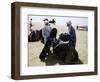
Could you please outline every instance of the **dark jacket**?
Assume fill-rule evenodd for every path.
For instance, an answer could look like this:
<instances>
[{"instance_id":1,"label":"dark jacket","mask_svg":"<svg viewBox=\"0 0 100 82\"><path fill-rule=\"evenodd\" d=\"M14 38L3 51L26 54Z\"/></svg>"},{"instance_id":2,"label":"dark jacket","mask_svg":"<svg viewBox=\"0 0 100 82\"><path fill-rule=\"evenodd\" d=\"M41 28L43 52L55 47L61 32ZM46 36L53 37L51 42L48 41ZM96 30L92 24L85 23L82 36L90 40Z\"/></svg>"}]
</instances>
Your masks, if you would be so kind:
<instances>
[{"instance_id":1,"label":"dark jacket","mask_svg":"<svg viewBox=\"0 0 100 82\"><path fill-rule=\"evenodd\" d=\"M73 47L75 48L76 44L76 34L75 29L71 26L69 29L70 41Z\"/></svg>"}]
</instances>

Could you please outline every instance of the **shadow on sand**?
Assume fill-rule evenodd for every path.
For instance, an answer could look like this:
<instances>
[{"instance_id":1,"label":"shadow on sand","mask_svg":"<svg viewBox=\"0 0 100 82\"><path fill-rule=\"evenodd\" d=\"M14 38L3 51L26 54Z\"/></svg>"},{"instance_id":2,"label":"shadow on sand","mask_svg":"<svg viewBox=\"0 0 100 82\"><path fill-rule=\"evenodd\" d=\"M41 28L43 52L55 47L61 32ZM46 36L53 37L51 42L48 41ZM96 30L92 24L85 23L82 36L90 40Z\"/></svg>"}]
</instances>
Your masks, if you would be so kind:
<instances>
[{"instance_id":1,"label":"shadow on sand","mask_svg":"<svg viewBox=\"0 0 100 82\"><path fill-rule=\"evenodd\" d=\"M57 59L54 55L48 55L47 58L48 59L44 61L47 67L48 66L57 64L64 65L72 65L83 64L83 63L80 59L72 61L70 64L66 63L61 60Z\"/></svg>"}]
</instances>

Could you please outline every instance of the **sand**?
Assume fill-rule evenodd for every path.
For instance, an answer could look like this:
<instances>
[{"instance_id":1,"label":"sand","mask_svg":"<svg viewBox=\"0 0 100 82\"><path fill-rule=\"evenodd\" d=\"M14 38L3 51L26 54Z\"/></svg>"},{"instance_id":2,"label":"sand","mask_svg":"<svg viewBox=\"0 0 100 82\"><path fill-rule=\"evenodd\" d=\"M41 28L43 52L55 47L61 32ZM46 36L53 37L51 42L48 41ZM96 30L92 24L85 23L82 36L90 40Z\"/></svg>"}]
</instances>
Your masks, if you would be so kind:
<instances>
[{"instance_id":1,"label":"sand","mask_svg":"<svg viewBox=\"0 0 100 82\"><path fill-rule=\"evenodd\" d=\"M44 46L40 41L37 42L29 42L28 45L28 66L39 66L54 65L58 65L60 64L56 62L58 61L52 58L51 60L50 58L49 65L47 61L47 63L43 62L40 61L39 57L40 53L42 50ZM88 62L88 49L87 51L88 47L88 43L87 45L88 40L87 33L88 35L88 31L82 30L79 31L78 29L77 31L75 27L76 33L77 38L76 49L79 55L80 60L84 63L82 64L87 64ZM54 27L57 27L57 31L58 31L57 36L58 38L58 35L62 33L67 32L67 27L63 25L57 25ZM35 30L43 28L43 24L39 23L33 23L33 25L32 29Z\"/></svg>"}]
</instances>

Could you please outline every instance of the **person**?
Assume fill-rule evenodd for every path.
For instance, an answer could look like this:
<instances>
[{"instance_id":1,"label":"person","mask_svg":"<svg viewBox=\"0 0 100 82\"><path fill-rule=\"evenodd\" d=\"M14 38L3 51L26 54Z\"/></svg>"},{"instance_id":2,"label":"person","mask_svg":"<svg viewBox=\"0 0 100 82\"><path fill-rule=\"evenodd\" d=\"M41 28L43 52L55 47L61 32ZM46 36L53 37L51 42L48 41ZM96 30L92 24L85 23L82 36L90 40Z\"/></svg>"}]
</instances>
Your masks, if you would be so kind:
<instances>
[{"instance_id":1,"label":"person","mask_svg":"<svg viewBox=\"0 0 100 82\"><path fill-rule=\"evenodd\" d=\"M78 31L78 24L76 27Z\"/></svg>"},{"instance_id":2,"label":"person","mask_svg":"<svg viewBox=\"0 0 100 82\"><path fill-rule=\"evenodd\" d=\"M44 45L44 48L43 48L41 53L40 54L39 59L40 57L41 61L44 61L46 57L47 54L50 53L51 53L50 48L50 41L47 41L50 39L48 39L50 35L50 33L52 29L50 26L49 21L46 17L43 21L44 21L44 28L42 29L42 33Z\"/></svg>"},{"instance_id":3,"label":"person","mask_svg":"<svg viewBox=\"0 0 100 82\"><path fill-rule=\"evenodd\" d=\"M50 22L49 20L50 27L52 27L52 34L51 32L52 36L50 37L54 36L53 39L51 47L52 45L53 47L57 39L56 38L57 31L56 26L56 22L53 18Z\"/></svg>"},{"instance_id":4,"label":"person","mask_svg":"<svg viewBox=\"0 0 100 82\"><path fill-rule=\"evenodd\" d=\"M69 36L70 34L70 42L71 44L75 49L76 45L76 33L74 27L73 28L72 23L73 22L69 21L67 23L68 31Z\"/></svg>"},{"instance_id":5,"label":"person","mask_svg":"<svg viewBox=\"0 0 100 82\"><path fill-rule=\"evenodd\" d=\"M40 61L44 61L45 59L48 54L52 54L52 53L50 49L53 39L54 38L56 37L56 32L57 30L52 28L50 25L49 21L46 17L43 21L44 21L44 25L45 25L43 29L42 30L42 35L44 39L44 48L43 48L41 53L40 54L39 58L42 60Z\"/></svg>"},{"instance_id":6,"label":"person","mask_svg":"<svg viewBox=\"0 0 100 82\"><path fill-rule=\"evenodd\" d=\"M29 25L30 29L30 33L32 30L32 25L33 27L32 23L32 19L31 17Z\"/></svg>"}]
</instances>

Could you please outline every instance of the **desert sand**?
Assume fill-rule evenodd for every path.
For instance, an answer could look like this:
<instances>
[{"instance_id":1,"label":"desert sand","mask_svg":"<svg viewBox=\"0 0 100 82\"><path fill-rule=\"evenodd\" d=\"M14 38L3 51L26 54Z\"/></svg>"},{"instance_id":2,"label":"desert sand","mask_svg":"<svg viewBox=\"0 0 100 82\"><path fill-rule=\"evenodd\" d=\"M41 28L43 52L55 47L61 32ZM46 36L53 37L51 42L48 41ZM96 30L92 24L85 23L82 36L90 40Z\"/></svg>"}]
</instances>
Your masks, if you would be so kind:
<instances>
[{"instance_id":1,"label":"desert sand","mask_svg":"<svg viewBox=\"0 0 100 82\"><path fill-rule=\"evenodd\" d=\"M54 65L58 65L60 64L56 62L58 61L52 58L54 57L50 57L53 59L48 59L48 62L41 62L39 58L40 53L42 50L44 46L44 44L43 44L39 41L37 42L28 42L28 66L39 66ZM76 29L75 27L77 39L76 48L77 51L80 59L83 63L83 64L87 64L88 62L88 49L87 51L88 47L88 43L87 45L88 39L87 34L88 36L88 31L82 30L76 30ZM57 33L57 38L59 34L67 32L67 27L63 25L58 25L54 26L56 27L58 32ZM32 29L35 30L43 28L43 24L39 23L33 23Z\"/></svg>"}]
</instances>

